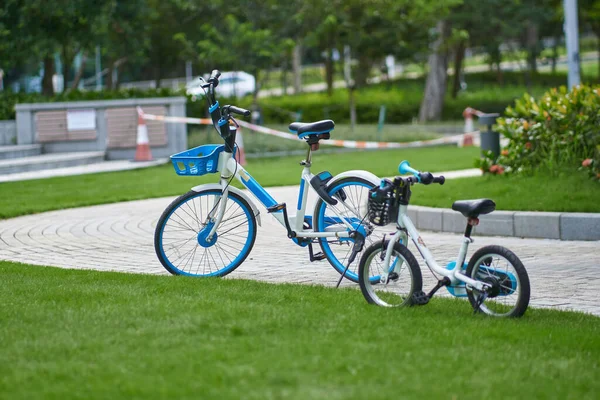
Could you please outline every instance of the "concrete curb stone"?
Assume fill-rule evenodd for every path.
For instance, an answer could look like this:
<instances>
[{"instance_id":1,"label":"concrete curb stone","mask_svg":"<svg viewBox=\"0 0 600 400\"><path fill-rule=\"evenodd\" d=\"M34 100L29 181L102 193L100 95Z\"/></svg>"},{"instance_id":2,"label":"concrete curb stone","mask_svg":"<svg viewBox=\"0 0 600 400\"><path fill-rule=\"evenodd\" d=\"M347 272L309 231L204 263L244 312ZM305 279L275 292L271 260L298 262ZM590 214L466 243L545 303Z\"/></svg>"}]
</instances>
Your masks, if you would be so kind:
<instances>
[{"instance_id":1,"label":"concrete curb stone","mask_svg":"<svg viewBox=\"0 0 600 400\"><path fill-rule=\"evenodd\" d=\"M561 239L560 230L560 219L561 213L555 212L516 212L514 215L514 224L515 236L520 237L538 238Z\"/></svg>"},{"instance_id":2,"label":"concrete curb stone","mask_svg":"<svg viewBox=\"0 0 600 400\"><path fill-rule=\"evenodd\" d=\"M569 240L584 240L591 241L600 240L600 213L570 213L548 212L500 211L496 211L490 214L479 216L480 223L475 229L475 234L487 236L498 236ZM444 209L420 206L408 207L410 217L415 225L419 229L442 232L463 233L466 226L466 218L461 214L450 209ZM415 212L416 216L410 213Z\"/></svg>"},{"instance_id":3,"label":"concrete curb stone","mask_svg":"<svg viewBox=\"0 0 600 400\"><path fill-rule=\"evenodd\" d=\"M600 213L593 214L589 213L565 213L560 215L560 231L562 240L600 240Z\"/></svg>"}]
</instances>

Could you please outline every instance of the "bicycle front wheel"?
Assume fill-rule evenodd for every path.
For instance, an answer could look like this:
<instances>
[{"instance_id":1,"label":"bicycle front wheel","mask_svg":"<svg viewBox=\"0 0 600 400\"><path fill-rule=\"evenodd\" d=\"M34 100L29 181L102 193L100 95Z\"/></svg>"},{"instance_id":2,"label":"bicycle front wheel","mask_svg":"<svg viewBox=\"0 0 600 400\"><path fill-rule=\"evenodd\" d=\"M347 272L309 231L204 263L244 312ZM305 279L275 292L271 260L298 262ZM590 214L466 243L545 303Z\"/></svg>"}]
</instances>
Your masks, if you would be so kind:
<instances>
[{"instance_id":1,"label":"bicycle front wheel","mask_svg":"<svg viewBox=\"0 0 600 400\"><path fill-rule=\"evenodd\" d=\"M333 206L320 199L316 203L313 220L315 232L347 232L351 230L343 223L340 216L352 225L353 229L362 233L365 237L365 248L371 244L381 240L383 236L383 227L377 227L370 223L367 216L368 210L367 204L369 191L374 185L368 180L357 177L347 177L330 184L327 190L329 195L339 202ZM354 241L350 238L332 238L320 238L319 243L325 256L329 262L340 274L344 273L347 264L347 260L351 253ZM358 282L358 267L361 254L360 252L346 272L345 277L354 282Z\"/></svg>"},{"instance_id":2,"label":"bicycle front wheel","mask_svg":"<svg viewBox=\"0 0 600 400\"><path fill-rule=\"evenodd\" d=\"M360 261L359 270L359 284L363 295L369 303L387 307L395 307L411 305L413 293L422 291L422 275L417 261L409 249L399 243L394 243L393 252L391 256L389 267L384 267L384 261L389 241L375 243L366 249Z\"/></svg>"},{"instance_id":3,"label":"bicycle front wheel","mask_svg":"<svg viewBox=\"0 0 600 400\"><path fill-rule=\"evenodd\" d=\"M223 276L233 271L246 259L254 244L257 230L255 216L251 207L245 199L233 192L229 192L223 218L213 239L209 240L208 236L214 224L210 221L209 214L217 212L222 196L221 189L207 189L198 191L191 191L174 200L163 213L156 225L154 243L156 253L161 263L171 274L198 277Z\"/></svg>"},{"instance_id":4,"label":"bicycle front wheel","mask_svg":"<svg viewBox=\"0 0 600 400\"><path fill-rule=\"evenodd\" d=\"M483 293L471 288L467 284L467 294L470 302L476 312L480 312L497 317L519 317L523 315L528 307L530 296L530 284L528 275L520 259L510 250L501 246L485 246L474 253L470 260L466 270L466 275L474 279L487 283L492 286L487 292Z\"/></svg>"}]
</instances>

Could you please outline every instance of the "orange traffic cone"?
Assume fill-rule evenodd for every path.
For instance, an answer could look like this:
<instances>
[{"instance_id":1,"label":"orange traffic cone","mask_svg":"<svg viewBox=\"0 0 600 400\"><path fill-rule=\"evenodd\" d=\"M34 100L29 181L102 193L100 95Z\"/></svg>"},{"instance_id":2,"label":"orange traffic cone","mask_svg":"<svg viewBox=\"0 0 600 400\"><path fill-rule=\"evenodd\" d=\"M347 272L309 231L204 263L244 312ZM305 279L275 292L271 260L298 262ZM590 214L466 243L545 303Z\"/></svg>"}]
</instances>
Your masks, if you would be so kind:
<instances>
[{"instance_id":1,"label":"orange traffic cone","mask_svg":"<svg viewBox=\"0 0 600 400\"><path fill-rule=\"evenodd\" d=\"M246 164L243 139L242 135L241 128L238 128L236 138L237 151L236 154L236 159L240 165L245 166Z\"/></svg>"},{"instance_id":2,"label":"orange traffic cone","mask_svg":"<svg viewBox=\"0 0 600 400\"><path fill-rule=\"evenodd\" d=\"M147 127L145 123L143 111L141 107L137 107L138 118L137 135L137 142L136 151L134 159L136 161L152 161L152 157L150 149Z\"/></svg>"}]
</instances>

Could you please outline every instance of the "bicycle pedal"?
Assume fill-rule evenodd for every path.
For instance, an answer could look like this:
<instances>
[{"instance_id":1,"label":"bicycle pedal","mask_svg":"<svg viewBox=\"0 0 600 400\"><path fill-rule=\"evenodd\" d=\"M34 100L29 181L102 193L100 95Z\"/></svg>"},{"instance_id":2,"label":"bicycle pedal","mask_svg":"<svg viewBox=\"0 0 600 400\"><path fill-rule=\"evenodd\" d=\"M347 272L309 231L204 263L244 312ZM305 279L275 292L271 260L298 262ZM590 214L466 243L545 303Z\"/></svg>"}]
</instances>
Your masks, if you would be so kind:
<instances>
[{"instance_id":1,"label":"bicycle pedal","mask_svg":"<svg viewBox=\"0 0 600 400\"><path fill-rule=\"evenodd\" d=\"M267 207L267 212L269 213L278 212L285 209L286 207L286 203L281 203L273 206Z\"/></svg>"},{"instance_id":2,"label":"bicycle pedal","mask_svg":"<svg viewBox=\"0 0 600 400\"><path fill-rule=\"evenodd\" d=\"M312 260L310 261L318 261L325 260L326 258L325 254L323 252L319 252L319 253L314 254Z\"/></svg>"},{"instance_id":3,"label":"bicycle pedal","mask_svg":"<svg viewBox=\"0 0 600 400\"><path fill-rule=\"evenodd\" d=\"M412 304L415 305L427 305L430 299L428 295L424 292L420 291L418 292L413 293L412 298Z\"/></svg>"},{"instance_id":4,"label":"bicycle pedal","mask_svg":"<svg viewBox=\"0 0 600 400\"><path fill-rule=\"evenodd\" d=\"M308 244L309 254L309 258L311 262L324 260L326 257L324 253L323 252L313 253L312 243L310 243Z\"/></svg>"}]
</instances>

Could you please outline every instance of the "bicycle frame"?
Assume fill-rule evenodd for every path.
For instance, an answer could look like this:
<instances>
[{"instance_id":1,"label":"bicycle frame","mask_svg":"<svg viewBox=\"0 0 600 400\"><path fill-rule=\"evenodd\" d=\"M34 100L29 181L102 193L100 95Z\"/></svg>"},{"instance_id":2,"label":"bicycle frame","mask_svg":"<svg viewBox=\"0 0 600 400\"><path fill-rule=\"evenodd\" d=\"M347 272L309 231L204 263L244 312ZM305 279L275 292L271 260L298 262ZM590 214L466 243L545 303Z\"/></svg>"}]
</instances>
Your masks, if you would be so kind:
<instances>
[{"instance_id":1,"label":"bicycle frame","mask_svg":"<svg viewBox=\"0 0 600 400\"><path fill-rule=\"evenodd\" d=\"M438 265L420 235L407 213L407 205L400 205L397 223L398 227L397 231L389 242L386 251L383 270L391 272L397 268L401 268L401 265L394 265L393 269L388 268L393 251L394 244L400 240L404 243L408 244L408 236L409 236L429 268L437 273L450 279L452 285L463 282L480 291L484 289L486 285L483 282L474 280L460 272L462 266L464 262L471 239L467 237L463 237L455 267L449 270ZM387 274L383 273L381 277L382 282L387 281Z\"/></svg>"},{"instance_id":2,"label":"bicycle frame","mask_svg":"<svg viewBox=\"0 0 600 400\"><path fill-rule=\"evenodd\" d=\"M222 195L220 199L215 199L215 203L221 201L208 216L214 224L208 236L209 239L214 235L222 219L226 209L229 190L229 182L233 174L254 196L265 208L273 207L279 203L235 160L232 153L222 152L219 157L218 170L221 174L220 181L222 189ZM350 231L354 230L351 219L341 216L333 206L332 209L335 216L335 222L344 226L337 231L315 232L311 229L304 229L304 223L308 194L306 186L310 186L310 181L314 176L310 171L311 150L309 148L306 162L301 175L300 189L296 215L288 216L289 225L296 233L298 238L324 238L328 237L345 238L350 238ZM272 214L282 226L287 227L283 210L272 212ZM339 203L351 210L349 205L338 198ZM357 216L361 214L354 210Z\"/></svg>"}]
</instances>

